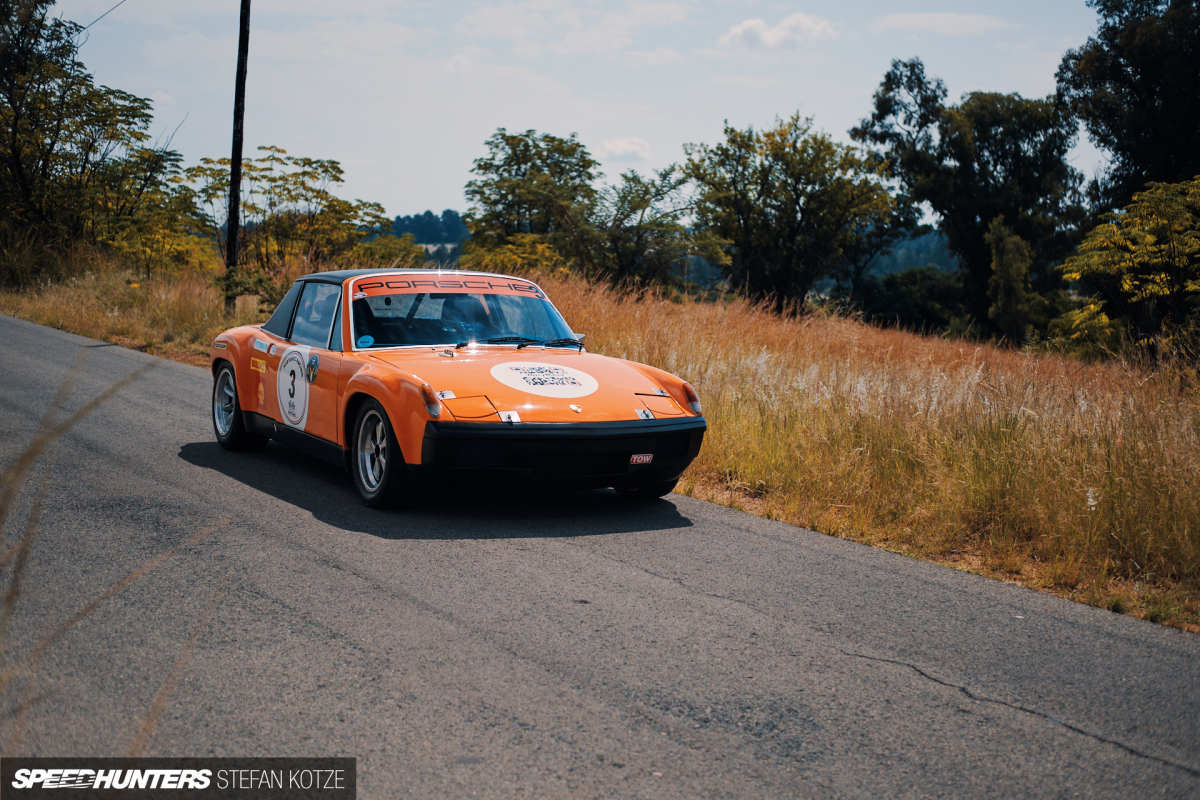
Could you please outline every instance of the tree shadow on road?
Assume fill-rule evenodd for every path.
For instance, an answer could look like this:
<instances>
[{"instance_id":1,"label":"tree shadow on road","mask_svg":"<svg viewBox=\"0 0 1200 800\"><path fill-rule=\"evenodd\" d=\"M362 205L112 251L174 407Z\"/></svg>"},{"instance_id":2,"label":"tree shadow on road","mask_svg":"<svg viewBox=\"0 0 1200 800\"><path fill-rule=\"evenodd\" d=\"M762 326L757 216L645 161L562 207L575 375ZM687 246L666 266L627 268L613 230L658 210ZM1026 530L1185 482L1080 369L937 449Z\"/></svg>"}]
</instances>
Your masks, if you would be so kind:
<instances>
[{"instance_id":1,"label":"tree shadow on road","mask_svg":"<svg viewBox=\"0 0 1200 800\"><path fill-rule=\"evenodd\" d=\"M262 451L228 452L214 442L195 442L181 445L179 456L189 464L218 472L249 487L306 510L323 523L347 530L393 539L480 539L569 537L679 529L694 525L669 499L634 504L610 490L568 491L539 485L498 487L466 482L460 486L435 486L412 507L395 510L377 510L364 506L342 467L273 442Z\"/></svg>"}]
</instances>

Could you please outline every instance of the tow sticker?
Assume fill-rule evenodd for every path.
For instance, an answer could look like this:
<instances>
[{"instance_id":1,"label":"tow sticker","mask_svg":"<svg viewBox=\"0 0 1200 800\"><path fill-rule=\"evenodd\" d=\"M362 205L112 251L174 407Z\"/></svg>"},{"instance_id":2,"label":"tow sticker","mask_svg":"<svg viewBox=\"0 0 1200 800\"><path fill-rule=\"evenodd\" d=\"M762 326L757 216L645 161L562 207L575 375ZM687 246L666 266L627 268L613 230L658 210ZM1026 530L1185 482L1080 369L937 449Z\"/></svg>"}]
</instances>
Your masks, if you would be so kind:
<instances>
[{"instance_id":1,"label":"tow sticker","mask_svg":"<svg viewBox=\"0 0 1200 800\"><path fill-rule=\"evenodd\" d=\"M490 371L493 378L511 388L535 395L558 398L576 398L590 395L598 389L598 382L594 377L580 370L570 367L538 362L506 362L493 366Z\"/></svg>"},{"instance_id":2,"label":"tow sticker","mask_svg":"<svg viewBox=\"0 0 1200 800\"><path fill-rule=\"evenodd\" d=\"M284 351L281 357L276 378L277 395L282 421L289 426L304 429L307 420L309 393L309 382L306 375L310 352L310 346L293 346Z\"/></svg>"}]
</instances>

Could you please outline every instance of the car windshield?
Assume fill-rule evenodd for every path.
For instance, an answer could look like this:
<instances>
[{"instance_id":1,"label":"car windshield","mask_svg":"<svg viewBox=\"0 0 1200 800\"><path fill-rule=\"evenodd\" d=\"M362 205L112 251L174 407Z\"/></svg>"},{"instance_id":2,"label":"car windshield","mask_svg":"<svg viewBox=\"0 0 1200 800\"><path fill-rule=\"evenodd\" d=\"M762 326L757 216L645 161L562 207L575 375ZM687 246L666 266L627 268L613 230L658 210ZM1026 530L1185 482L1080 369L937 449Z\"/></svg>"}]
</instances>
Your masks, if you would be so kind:
<instances>
[{"instance_id":1,"label":"car windshield","mask_svg":"<svg viewBox=\"0 0 1200 800\"><path fill-rule=\"evenodd\" d=\"M511 343L532 340L542 342L571 337L571 333L563 319L544 297L510 294L458 292L398 293L356 293L352 306L354 344L359 349L400 346L453 344L503 339Z\"/></svg>"}]
</instances>

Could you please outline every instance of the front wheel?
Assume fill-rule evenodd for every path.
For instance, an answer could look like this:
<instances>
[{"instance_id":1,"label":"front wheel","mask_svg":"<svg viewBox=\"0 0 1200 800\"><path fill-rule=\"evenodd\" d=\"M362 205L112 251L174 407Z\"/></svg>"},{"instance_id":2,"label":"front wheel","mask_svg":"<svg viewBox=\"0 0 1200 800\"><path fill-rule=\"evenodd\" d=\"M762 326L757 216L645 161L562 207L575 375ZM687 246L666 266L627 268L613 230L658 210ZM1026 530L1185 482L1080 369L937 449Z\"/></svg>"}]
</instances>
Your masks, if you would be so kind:
<instances>
[{"instance_id":1,"label":"front wheel","mask_svg":"<svg viewBox=\"0 0 1200 800\"><path fill-rule=\"evenodd\" d=\"M214 379L212 401L212 420L217 440L222 447L229 450L255 449L264 446L267 441L266 437L253 433L246 429L239 402L235 374L231 364L225 362L219 367Z\"/></svg>"},{"instance_id":2,"label":"front wheel","mask_svg":"<svg viewBox=\"0 0 1200 800\"><path fill-rule=\"evenodd\" d=\"M404 499L404 462L398 443L384 409L375 400L367 399L359 410L353 430L351 457L351 470L355 486L365 504L372 507L386 507L400 504Z\"/></svg>"}]
</instances>

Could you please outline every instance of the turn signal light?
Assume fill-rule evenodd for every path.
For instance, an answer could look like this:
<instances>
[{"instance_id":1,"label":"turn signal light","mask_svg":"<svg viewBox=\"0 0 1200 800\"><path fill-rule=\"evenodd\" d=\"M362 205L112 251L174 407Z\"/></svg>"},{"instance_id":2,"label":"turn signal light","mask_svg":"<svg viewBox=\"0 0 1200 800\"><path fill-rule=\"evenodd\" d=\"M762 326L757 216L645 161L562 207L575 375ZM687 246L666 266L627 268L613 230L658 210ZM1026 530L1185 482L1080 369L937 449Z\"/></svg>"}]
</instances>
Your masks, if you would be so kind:
<instances>
[{"instance_id":1,"label":"turn signal light","mask_svg":"<svg viewBox=\"0 0 1200 800\"><path fill-rule=\"evenodd\" d=\"M688 406L694 414L702 414L702 406L698 395L695 389L689 383L683 382L683 388Z\"/></svg>"},{"instance_id":2,"label":"turn signal light","mask_svg":"<svg viewBox=\"0 0 1200 800\"><path fill-rule=\"evenodd\" d=\"M421 388L421 392L427 411L431 417L436 418L440 416L442 409L442 405L431 386L427 383L422 383Z\"/></svg>"}]
</instances>

